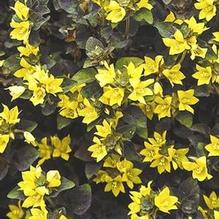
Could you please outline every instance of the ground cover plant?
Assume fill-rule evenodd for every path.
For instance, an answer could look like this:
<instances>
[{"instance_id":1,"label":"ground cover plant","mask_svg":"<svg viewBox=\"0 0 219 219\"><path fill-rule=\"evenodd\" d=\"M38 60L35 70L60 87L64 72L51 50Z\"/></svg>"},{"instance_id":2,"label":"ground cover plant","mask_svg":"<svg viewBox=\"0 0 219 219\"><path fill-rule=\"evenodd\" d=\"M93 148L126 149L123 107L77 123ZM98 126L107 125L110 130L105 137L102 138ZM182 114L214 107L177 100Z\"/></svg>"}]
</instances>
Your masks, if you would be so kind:
<instances>
[{"instance_id":1,"label":"ground cover plant","mask_svg":"<svg viewBox=\"0 0 219 219\"><path fill-rule=\"evenodd\" d=\"M0 0L0 171L0 218L19 219L181 219L219 219L219 53L219 0L214 0Z\"/></svg>"}]
</instances>

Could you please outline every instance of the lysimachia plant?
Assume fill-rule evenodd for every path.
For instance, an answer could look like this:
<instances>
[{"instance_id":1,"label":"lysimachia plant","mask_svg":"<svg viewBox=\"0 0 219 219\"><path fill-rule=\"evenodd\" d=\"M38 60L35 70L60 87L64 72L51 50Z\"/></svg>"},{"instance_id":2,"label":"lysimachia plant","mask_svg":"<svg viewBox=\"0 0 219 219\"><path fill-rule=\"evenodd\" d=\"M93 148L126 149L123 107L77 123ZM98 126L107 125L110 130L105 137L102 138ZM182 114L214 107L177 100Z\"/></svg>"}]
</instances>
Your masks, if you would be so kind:
<instances>
[{"instance_id":1,"label":"lysimachia plant","mask_svg":"<svg viewBox=\"0 0 219 219\"><path fill-rule=\"evenodd\" d=\"M219 0L50 0L1 0L0 5L0 101L0 218L19 219L153 219L219 219L219 214L219 91Z\"/></svg>"}]
</instances>

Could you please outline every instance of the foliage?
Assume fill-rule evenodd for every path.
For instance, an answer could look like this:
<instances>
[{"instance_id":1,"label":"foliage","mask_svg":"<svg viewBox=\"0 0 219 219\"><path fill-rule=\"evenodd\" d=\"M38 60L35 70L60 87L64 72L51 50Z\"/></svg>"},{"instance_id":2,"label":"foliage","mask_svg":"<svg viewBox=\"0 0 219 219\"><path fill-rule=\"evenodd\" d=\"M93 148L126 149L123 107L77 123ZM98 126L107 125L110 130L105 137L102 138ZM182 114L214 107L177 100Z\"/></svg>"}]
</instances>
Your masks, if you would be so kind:
<instances>
[{"instance_id":1,"label":"foliage","mask_svg":"<svg viewBox=\"0 0 219 219\"><path fill-rule=\"evenodd\" d=\"M218 0L42 0L1 0L0 5L0 140L0 217L14 219L117 219L121 218L142 219L188 219L192 218L219 219L219 179L218 175L219 137L219 59Z\"/></svg>"}]
</instances>

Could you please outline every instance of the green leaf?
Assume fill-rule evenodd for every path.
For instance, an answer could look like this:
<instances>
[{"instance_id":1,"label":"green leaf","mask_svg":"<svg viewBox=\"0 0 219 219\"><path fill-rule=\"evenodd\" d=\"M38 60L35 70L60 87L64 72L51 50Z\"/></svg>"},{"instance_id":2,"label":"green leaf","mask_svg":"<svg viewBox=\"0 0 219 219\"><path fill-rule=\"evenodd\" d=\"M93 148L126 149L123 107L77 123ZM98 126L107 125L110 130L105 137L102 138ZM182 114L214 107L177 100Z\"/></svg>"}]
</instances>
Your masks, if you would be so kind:
<instances>
[{"instance_id":1,"label":"green leaf","mask_svg":"<svg viewBox=\"0 0 219 219\"><path fill-rule=\"evenodd\" d=\"M156 21L155 26L158 30L161 36L164 37L168 37L168 38L172 37L172 36L175 32L176 31L176 27L172 24L174 23L168 22L157 22Z\"/></svg>"},{"instance_id":2,"label":"green leaf","mask_svg":"<svg viewBox=\"0 0 219 219\"><path fill-rule=\"evenodd\" d=\"M60 195L59 198L58 202L63 206L65 207L67 211L69 216L79 215L83 215L89 208L91 205L91 201L92 197L91 188L89 184L84 184L64 193L61 197Z\"/></svg>"},{"instance_id":3,"label":"green leaf","mask_svg":"<svg viewBox=\"0 0 219 219\"><path fill-rule=\"evenodd\" d=\"M130 125L136 127L136 133L141 137L145 139L148 135L147 124L147 118L143 112L137 107L135 106L130 106L132 107L128 107L125 114L123 118L124 121Z\"/></svg>"},{"instance_id":4,"label":"green leaf","mask_svg":"<svg viewBox=\"0 0 219 219\"><path fill-rule=\"evenodd\" d=\"M59 115L57 117L57 126L58 130L60 130L64 128L69 125L70 125L70 124L72 121L72 119L63 117Z\"/></svg>"},{"instance_id":5,"label":"green leaf","mask_svg":"<svg viewBox=\"0 0 219 219\"><path fill-rule=\"evenodd\" d=\"M117 69L121 70L125 68L125 66L129 66L127 65L131 62L137 66L143 63L144 61L144 60L138 57L123 57L119 59L118 59L115 65Z\"/></svg>"},{"instance_id":6,"label":"green leaf","mask_svg":"<svg viewBox=\"0 0 219 219\"><path fill-rule=\"evenodd\" d=\"M143 9L141 10L135 14L134 18L136 21L140 21L144 20L146 23L153 24L153 15L151 11L147 9Z\"/></svg>"},{"instance_id":7,"label":"green leaf","mask_svg":"<svg viewBox=\"0 0 219 219\"><path fill-rule=\"evenodd\" d=\"M94 60L100 58L104 53L104 47L101 41L96 38L92 37L89 37L86 43L85 49L86 47L86 53L89 58L93 60L94 58Z\"/></svg>"},{"instance_id":8,"label":"green leaf","mask_svg":"<svg viewBox=\"0 0 219 219\"><path fill-rule=\"evenodd\" d=\"M101 167L101 164L99 163L86 163L85 168L85 174L87 178L87 179L91 179L95 174L96 176L96 174Z\"/></svg>"},{"instance_id":9,"label":"green leaf","mask_svg":"<svg viewBox=\"0 0 219 219\"><path fill-rule=\"evenodd\" d=\"M206 85L201 85L203 86L199 86L195 87L195 96L198 97L206 97L210 96L210 90L208 86Z\"/></svg>"},{"instance_id":10,"label":"green leaf","mask_svg":"<svg viewBox=\"0 0 219 219\"><path fill-rule=\"evenodd\" d=\"M64 191L69 190L75 187L75 183L72 181L64 177L62 177L61 182L61 186L59 187L50 194L50 197L55 198L53 197L57 197L60 193Z\"/></svg>"},{"instance_id":11,"label":"green leaf","mask_svg":"<svg viewBox=\"0 0 219 219\"><path fill-rule=\"evenodd\" d=\"M15 152L13 156L13 162L16 167L19 171L23 171L29 168L33 163L39 156L39 152L33 147L29 145L25 145L21 147L18 147L15 151Z\"/></svg>"},{"instance_id":12,"label":"green leaf","mask_svg":"<svg viewBox=\"0 0 219 219\"><path fill-rule=\"evenodd\" d=\"M148 138L148 132L147 127L145 128L137 127L136 132L141 138L146 139Z\"/></svg>"},{"instance_id":13,"label":"green leaf","mask_svg":"<svg viewBox=\"0 0 219 219\"><path fill-rule=\"evenodd\" d=\"M176 120L181 124L189 128L192 127L193 121L193 114L192 114L188 112L179 112L176 117Z\"/></svg>"},{"instance_id":14,"label":"green leaf","mask_svg":"<svg viewBox=\"0 0 219 219\"><path fill-rule=\"evenodd\" d=\"M136 129L135 125L131 124L133 125L128 124L124 124L119 126L118 125L117 131L122 134L123 140L130 140L132 138L136 131Z\"/></svg>"},{"instance_id":15,"label":"green leaf","mask_svg":"<svg viewBox=\"0 0 219 219\"><path fill-rule=\"evenodd\" d=\"M4 157L0 156L0 180L5 179L3 178L7 175L9 167L9 166L7 161Z\"/></svg>"},{"instance_id":16,"label":"green leaf","mask_svg":"<svg viewBox=\"0 0 219 219\"><path fill-rule=\"evenodd\" d=\"M71 79L69 78L64 78L64 80L62 84L62 88L64 93L65 93L71 90L72 87L75 87L73 86L77 84L77 83Z\"/></svg>"},{"instance_id":17,"label":"green leaf","mask_svg":"<svg viewBox=\"0 0 219 219\"><path fill-rule=\"evenodd\" d=\"M48 101L47 101L41 106L41 108L42 106L41 111L44 116L48 116L55 112L56 108L56 104L55 103L51 104L50 105Z\"/></svg>"},{"instance_id":18,"label":"green leaf","mask_svg":"<svg viewBox=\"0 0 219 219\"><path fill-rule=\"evenodd\" d=\"M180 203L181 203L180 207L183 212L187 214L191 214L195 213L199 204L200 196L200 189L196 179L195 180L190 177L180 183L180 185L178 189L178 194Z\"/></svg>"},{"instance_id":19,"label":"green leaf","mask_svg":"<svg viewBox=\"0 0 219 219\"><path fill-rule=\"evenodd\" d=\"M135 161L139 162L141 161L141 157L139 155L136 151L137 151L134 144L131 142L127 142L126 144L125 142L124 149L124 154L126 158L127 159L131 161Z\"/></svg>"},{"instance_id":20,"label":"green leaf","mask_svg":"<svg viewBox=\"0 0 219 219\"><path fill-rule=\"evenodd\" d=\"M71 14L75 14L73 13L77 11L76 10L77 5L75 0L57 0L53 2L57 3L56 4L56 10L61 9L62 9Z\"/></svg>"},{"instance_id":21,"label":"green leaf","mask_svg":"<svg viewBox=\"0 0 219 219\"><path fill-rule=\"evenodd\" d=\"M17 186L11 190L7 195L7 198L12 199L24 200L25 197L22 191L18 189L20 188Z\"/></svg>"},{"instance_id":22,"label":"green leaf","mask_svg":"<svg viewBox=\"0 0 219 219\"><path fill-rule=\"evenodd\" d=\"M3 64L3 74L9 74L16 71L20 68L20 58L17 54L13 54L15 55L12 55L5 59L4 63Z\"/></svg>"},{"instance_id":23,"label":"green leaf","mask_svg":"<svg viewBox=\"0 0 219 219\"><path fill-rule=\"evenodd\" d=\"M80 146L76 152L74 153L74 157L78 158L78 159L86 162L89 161L93 161L93 158L91 158L90 153L87 149L88 149L87 145L80 145Z\"/></svg>"},{"instance_id":24,"label":"green leaf","mask_svg":"<svg viewBox=\"0 0 219 219\"><path fill-rule=\"evenodd\" d=\"M32 96L33 94L34 93L26 89L23 94L18 98L23 99L29 100Z\"/></svg>"},{"instance_id":25,"label":"green leaf","mask_svg":"<svg viewBox=\"0 0 219 219\"><path fill-rule=\"evenodd\" d=\"M82 69L75 74L74 75L72 78L72 80L76 81L79 84L85 83L89 83L95 80L95 76L97 72L94 68L84 68L86 69Z\"/></svg>"},{"instance_id":26,"label":"green leaf","mask_svg":"<svg viewBox=\"0 0 219 219\"><path fill-rule=\"evenodd\" d=\"M22 119L20 122L18 127L19 129L31 132L39 125L34 121Z\"/></svg>"}]
</instances>

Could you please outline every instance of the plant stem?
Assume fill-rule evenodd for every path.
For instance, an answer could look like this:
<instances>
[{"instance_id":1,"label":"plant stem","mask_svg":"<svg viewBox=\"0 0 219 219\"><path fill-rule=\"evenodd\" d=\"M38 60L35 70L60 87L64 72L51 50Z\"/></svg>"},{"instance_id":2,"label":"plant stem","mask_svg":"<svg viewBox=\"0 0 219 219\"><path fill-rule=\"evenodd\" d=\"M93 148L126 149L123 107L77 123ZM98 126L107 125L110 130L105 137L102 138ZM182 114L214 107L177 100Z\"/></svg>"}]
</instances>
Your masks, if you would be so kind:
<instances>
[{"instance_id":1,"label":"plant stem","mask_svg":"<svg viewBox=\"0 0 219 219\"><path fill-rule=\"evenodd\" d=\"M184 60L187 53L187 51L184 51L180 58L179 62L177 63L181 64L182 64L182 63Z\"/></svg>"},{"instance_id":2,"label":"plant stem","mask_svg":"<svg viewBox=\"0 0 219 219\"><path fill-rule=\"evenodd\" d=\"M130 28L130 17L127 17L125 25L125 38L128 39L129 32Z\"/></svg>"}]
</instances>

